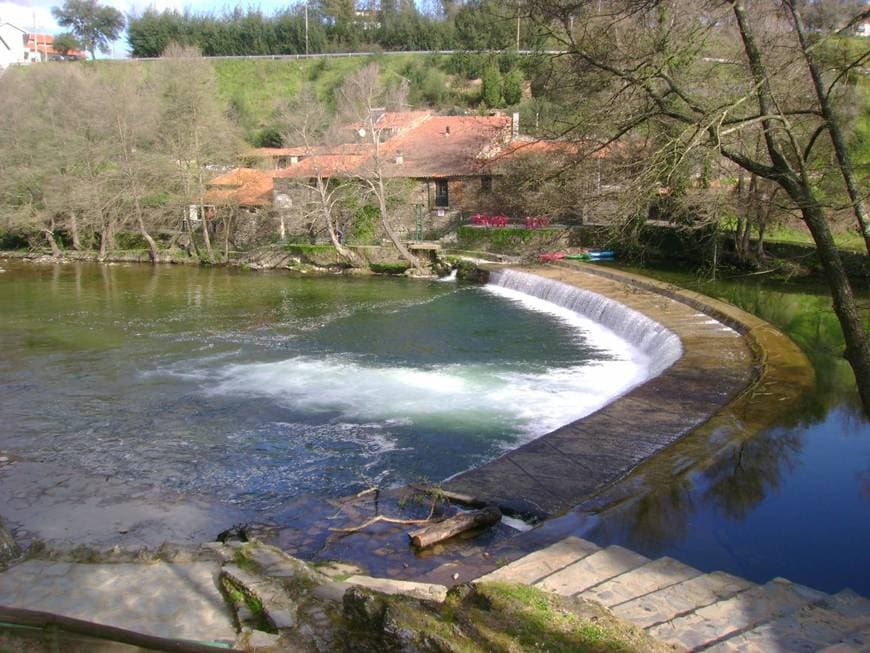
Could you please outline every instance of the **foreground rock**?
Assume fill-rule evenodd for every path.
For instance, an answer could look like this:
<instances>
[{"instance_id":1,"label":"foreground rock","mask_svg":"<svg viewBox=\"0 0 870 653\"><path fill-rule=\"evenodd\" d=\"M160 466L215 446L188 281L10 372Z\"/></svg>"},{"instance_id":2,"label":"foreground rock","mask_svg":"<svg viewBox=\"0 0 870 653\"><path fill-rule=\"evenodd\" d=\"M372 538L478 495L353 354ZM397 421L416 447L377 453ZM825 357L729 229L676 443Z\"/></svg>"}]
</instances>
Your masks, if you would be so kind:
<instances>
[{"instance_id":1,"label":"foreground rock","mask_svg":"<svg viewBox=\"0 0 870 653\"><path fill-rule=\"evenodd\" d=\"M672 651L629 623L616 618L605 608L581 598L563 597L533 588L500 583L457 586L449 591L444 586L371 578L354 568L334 564L324 567L325 573L260 542L232 542L150 555L136 553L139 562L118 562L134 554L116 550L100 555L90 550L86 562L75 562L77 555L43 551L44 559L23 561L0 575L0 605L51 613L168 639L167 650L183 650L173 646L228 646L247 651L462 652L545 650L622 651ZM21 651L42 650L23 643L20 632L0 626L0 648ZM63 644L74 641L61 625L51 631ZM106 638L105 631L91 634Z\"/></svg>"}]
</instances>

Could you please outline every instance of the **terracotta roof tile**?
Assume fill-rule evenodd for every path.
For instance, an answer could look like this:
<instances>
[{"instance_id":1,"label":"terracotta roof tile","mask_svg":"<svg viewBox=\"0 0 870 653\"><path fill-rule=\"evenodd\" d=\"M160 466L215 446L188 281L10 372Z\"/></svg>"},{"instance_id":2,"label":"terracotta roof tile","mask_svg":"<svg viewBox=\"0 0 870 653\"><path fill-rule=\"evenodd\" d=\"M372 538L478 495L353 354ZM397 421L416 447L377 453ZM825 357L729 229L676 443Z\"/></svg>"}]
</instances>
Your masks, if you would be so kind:
<instances>
[{"instance_id":1,"label":"terracotta roof tile","mask_svg":"<svg viewBox=\"0 0 870 653\"><path fill-rule=\"evenodd\" d=\"M389 140L382 146L382 155L387 159L385 170L389 176L418 178L458 176L479 174L484 163L485 150L500 141L506 141L510 135L511 119L507 116L435 116L425 121L413 130ZM402 163L397 163L397 158L401 153Z\"/></svg>"},{"instance_id":2,"label":"terracotta roof tile","mask_svg":"<svg viewBox=\"0 0 870 653\"><path fill-rule=\"evenodd\" d=\"M209 188L205 198L207 202L214 204L235 204L243 206L271 206L275 171L266 171L247 168L238 168L212 179L208 184Z\"/></svg>"}]
</instances>

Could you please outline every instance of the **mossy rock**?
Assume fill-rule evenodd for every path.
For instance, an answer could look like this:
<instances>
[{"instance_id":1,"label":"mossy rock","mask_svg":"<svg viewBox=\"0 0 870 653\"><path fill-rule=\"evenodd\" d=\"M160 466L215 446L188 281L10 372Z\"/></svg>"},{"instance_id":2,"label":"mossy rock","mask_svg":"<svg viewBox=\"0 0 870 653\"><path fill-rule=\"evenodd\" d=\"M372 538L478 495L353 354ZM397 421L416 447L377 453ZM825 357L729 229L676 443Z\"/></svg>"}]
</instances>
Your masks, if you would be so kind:
<instances>
[{"instance_id":1,"label":"mossy rock","mask_svg":"<svg viewBox=\"0 0 870 653\"><path fill-rule=\"evenodd\" d=\"M563 597L530 587L502 583L462 584L449 592L443 605L402 596L389 596L358 587L351 588L345 593L343 602L344 638L347 649L360 652L401 651L427 651L435 653L482 653L486 651L518 652L531 650L564 653L582 651L592 653L662 653L673 649L649 636L643 630L617 618L602 606L574 597Z\"/></svg>"},{"instance_id":2,"label":"mossy rock","mask_svg":"<svg viewBox=\"0 0 870 653\"><path fill-rule=\"evenodd\" d=\"M372 272L383 274L400 275L405 273L411 266L405 262L391 262L389 263L370 263L369 267Z\"/></svg>"}]
</instances>

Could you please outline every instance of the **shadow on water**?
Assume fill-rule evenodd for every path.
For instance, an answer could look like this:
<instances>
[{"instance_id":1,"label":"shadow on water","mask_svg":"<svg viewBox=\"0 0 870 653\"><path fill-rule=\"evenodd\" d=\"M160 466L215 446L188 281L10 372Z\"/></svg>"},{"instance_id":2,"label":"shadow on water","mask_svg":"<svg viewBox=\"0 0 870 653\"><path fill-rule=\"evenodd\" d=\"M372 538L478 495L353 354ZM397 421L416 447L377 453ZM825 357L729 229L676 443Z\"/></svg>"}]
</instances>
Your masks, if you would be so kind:
<instances>
[{"instance_id":1,"label":"shadow on water","mask_svg":"<svg viewBox=\"0 0 870 653\"><path fill-rule=\"evenodd\" d=\"M783 414L778 405L788 389L781 386L758 387L695 432L565 518L576 521L575 531L600 544L623 544L652 557L668 555L706 571L723 570L763 583L779 575L829 592L848 587L870 596L870 423L863 417L850 367L842 357L843 339L828 296L818 287L732 280L712 283L700 281L685 273L643 271L644 274L728 301L774 324L801 346L816 370L816 388ZM870 314L870 295L861 295L865 318Z\"/></svg>"}]
</instances>

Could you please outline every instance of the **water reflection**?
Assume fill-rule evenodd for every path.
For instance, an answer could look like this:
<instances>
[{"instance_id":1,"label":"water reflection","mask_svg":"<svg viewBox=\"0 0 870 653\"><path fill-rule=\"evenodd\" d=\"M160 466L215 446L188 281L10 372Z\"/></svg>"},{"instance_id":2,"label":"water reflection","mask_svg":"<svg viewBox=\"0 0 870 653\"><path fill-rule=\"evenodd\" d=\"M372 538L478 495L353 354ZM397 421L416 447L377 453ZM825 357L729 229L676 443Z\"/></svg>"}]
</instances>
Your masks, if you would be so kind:
<instances>
[{"instance_id":1,"label":"water reflection","mask_svg":"<svg viewBox=\"0 0 870 653\"><path fill-rule=\"evenodd\" d=\"M769 493L780 489L785 477L799 465L799 455L803 447L803 438L797 430L770 430L730 448L703 473L704 480L708 487L703 494L703 500L717 506L729 519L741 520L761 503Z\"/></svg>"},{"instance_id":2,"label":"water reflection","mask_svg":"<svg viewBox=\"0 0 870 653\"><path fill-rule=\"evenodd\" d=\"M709 283L697 280L686 274L656 273L659 278L729 301L775 324L799 345L815 367L817 387L785 412L779 406L788 388L782 384L755 388L751 396L735 402L729 415L720 415L662 455L637 469L627 480L586 505L573 517L595 514L584 534L600 544L621 543L653 557L669 555L707 571L723 569L761 583L779 575L832 592L848 586L870 596L870 424L862 413L850 367L842 357L843 339L828 297L813 286L784 288L779 284L738 281ZM866 293L861 300L866 321L870 313Z\"/></svg>"}]
</instances>

